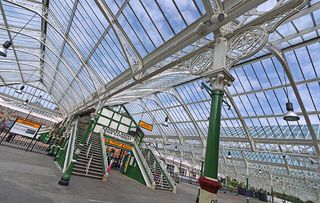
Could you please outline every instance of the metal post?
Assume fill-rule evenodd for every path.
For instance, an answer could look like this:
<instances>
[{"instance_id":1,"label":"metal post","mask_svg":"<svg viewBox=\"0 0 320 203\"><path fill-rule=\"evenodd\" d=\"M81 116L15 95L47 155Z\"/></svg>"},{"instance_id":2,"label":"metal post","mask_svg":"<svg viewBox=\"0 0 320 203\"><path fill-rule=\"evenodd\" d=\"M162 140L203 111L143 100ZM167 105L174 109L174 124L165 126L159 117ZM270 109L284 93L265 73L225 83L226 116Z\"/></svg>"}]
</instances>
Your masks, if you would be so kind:
<instances>
[{"instance_id":1,"label":"metal post","mask_svg":"<svg viewBox=\"0 0 320 203\"><path fill-rule=\"evenodd\" d=\"M246 177L246 203L249 203L249 184L248 177Z\"/></svg>"},{"instance_id":2,"label":"metal post","mask_svg":"<svg viewBox=\"0 0 320 203\"><path fill-rule=\"evenodd\" d=\"M201 168L200 175L203 175L203 172L204 162L205 161L201 160Z\"/></svg>"},{"instance_id":3,"label":"metal post","mask_svg":"<svg viewBox=\"0 0 320 203\"><path fill-rule=\"evenodd\" d=\"M221 121L221 111L223 95L223 91L219 90L215 90L212 95L211 108L209 124L207 143L205 160L204 175L204 176L209 177L215 179L217 179L218 170L219 150L220 127Z\"/></svg>"}]
</instances>

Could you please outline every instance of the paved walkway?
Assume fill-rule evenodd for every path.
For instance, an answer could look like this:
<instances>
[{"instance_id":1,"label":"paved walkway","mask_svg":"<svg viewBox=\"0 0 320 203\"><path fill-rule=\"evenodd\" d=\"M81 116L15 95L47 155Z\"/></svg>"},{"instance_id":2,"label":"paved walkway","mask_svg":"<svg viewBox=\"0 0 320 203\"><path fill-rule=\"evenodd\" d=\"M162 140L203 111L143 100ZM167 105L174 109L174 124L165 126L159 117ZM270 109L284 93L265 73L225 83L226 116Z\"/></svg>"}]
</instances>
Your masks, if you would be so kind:
<instances>
[{"instance_id":1,"label":"paved walkway","mask_svg":"<svg viewBox=\"0 0 320 203\"><path fill-rule=\"evenodd\" d=\"M177 194L165 191L158 190L154 191L132 180L116 171L111 171L111 176L106 183L99 180L77 176L73 176L69 186L64 187L57 184L61 174L51 157L6 147L0 145L0 203L49 203L53 202L62 203L105 203L110 202L129 203L146 203L181 202L183 203L194 202L197 192L197 187L185 184L179 184L177 190ZM245 198L222 194L219 194L219 203L241 203L245 202ZM249 201L255 203L259 201Z\"/></svg>"}]
</instances>

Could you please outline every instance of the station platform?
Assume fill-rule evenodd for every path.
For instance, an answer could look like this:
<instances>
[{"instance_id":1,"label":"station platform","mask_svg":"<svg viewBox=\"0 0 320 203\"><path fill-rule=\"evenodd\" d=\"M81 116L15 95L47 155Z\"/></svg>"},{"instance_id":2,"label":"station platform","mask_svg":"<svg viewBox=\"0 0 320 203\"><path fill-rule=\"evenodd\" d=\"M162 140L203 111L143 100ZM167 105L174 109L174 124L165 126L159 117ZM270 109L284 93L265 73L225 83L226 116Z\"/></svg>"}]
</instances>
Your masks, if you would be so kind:
<instances>
[{"instance_id":1,"label":"station platform","mask_svg":"<svg viewBox=\"0 0 320 203\"><path fill-rule=\"evenodd\" d=\"M126 202L135 203L180 202L187 203L195 202L197 191L197 186L186 184L178 184L176 194L166 191L152 190L142 185L123 175L119 172L115 170L111 171L110 178L105 182L95 179L77 176L73 176L69 186L66 187L58 185L58 181L61 177L61 173L53 161L51 157L21 150L0 146L0 203L49 203L53 202L62 203L106 203L111 202L128 203ZM246 198L225 194L219 194L219 203L243 203ZM261 202L256 200L250 200L250 202L255 203Z\"/></svg>"}]
</instances>

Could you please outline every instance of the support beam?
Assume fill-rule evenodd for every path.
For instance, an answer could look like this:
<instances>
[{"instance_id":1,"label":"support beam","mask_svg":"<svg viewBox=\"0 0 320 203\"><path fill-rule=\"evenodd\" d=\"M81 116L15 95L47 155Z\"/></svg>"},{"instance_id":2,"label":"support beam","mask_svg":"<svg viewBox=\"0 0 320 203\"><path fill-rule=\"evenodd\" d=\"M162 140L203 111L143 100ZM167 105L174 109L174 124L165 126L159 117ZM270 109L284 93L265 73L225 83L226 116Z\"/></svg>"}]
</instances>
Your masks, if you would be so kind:
<instances>
[{"instance_id":1,"label":"support beam","mask_svg":"<svg viewBox=\"0 0 320 203\"><path fill-rule=\"evenodd\" d=\"M137 50L125 32L115 16L113 14L111 10L107 4L104 1L100 0L95 0L96 3L100 10L107 20L111 26L117 38L120 43L122 50L125 54L125 56L129 65L132 70L133 73L142 67L142 58ZM129 0L126 0L122 5L118 12L119 14L123 8L129 3Z\"/></svg>"},{"instance_id":2,"label":"support beam","mask_svg":"<svg viewBox=\"0 0 320 203\"><path fill-rule=\"evenodd\" d=\"M227 88L226 91L225 89L226 95L229 100L231 104L231 105L235 111L241 123L247 138L250 145L252 151L254 151L256 150L256 146L254 142L250 132L247 125L240 112L240 111L233 98L230 94L230 93Z\"/></svg>"}]
</instances>

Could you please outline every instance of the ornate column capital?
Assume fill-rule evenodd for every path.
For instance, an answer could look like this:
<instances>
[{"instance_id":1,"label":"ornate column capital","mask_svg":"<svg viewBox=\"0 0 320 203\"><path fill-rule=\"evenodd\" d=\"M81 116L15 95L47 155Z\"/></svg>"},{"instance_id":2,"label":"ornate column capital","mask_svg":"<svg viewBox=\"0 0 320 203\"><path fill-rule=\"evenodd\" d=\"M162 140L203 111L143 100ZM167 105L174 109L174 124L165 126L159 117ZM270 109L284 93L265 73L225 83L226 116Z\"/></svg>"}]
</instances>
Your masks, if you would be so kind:
<instances>
[{"instance_id":1,"label":"ornate column capital","mask_svg":"<svg viewBox=\"0 0 320 203\"><path fill-rule=\"evenodd\" d=\"M217 90L222 91L224 91L224 87L226 86L230 86L235 79L234 78L229 72L225 70L221 70L221 71L214 74L210 76L210 81L212 88L213 91Z\"/></svg>"}]
</instances>

